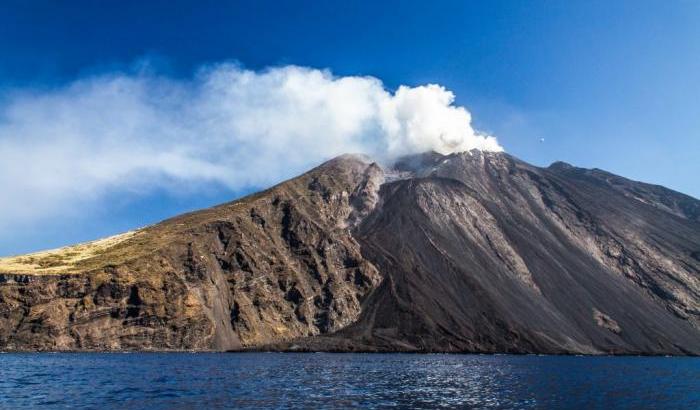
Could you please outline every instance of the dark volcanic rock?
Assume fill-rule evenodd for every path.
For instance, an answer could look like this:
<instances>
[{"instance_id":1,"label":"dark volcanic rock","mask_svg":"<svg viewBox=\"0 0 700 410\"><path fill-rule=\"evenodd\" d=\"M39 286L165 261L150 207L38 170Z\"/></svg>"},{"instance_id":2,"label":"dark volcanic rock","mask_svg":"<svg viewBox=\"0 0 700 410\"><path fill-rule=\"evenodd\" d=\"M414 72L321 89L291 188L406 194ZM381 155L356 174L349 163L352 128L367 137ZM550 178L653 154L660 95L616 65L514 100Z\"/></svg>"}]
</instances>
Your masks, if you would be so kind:
<instances>
[{"instance_id":1,"label":"dark volcanic rock","mask_svg":"<svg viewBox=\"0 0 700 410\"><path fill-rule=\"evenodd\" d=\"M539 353L700 354L700 200L657 186L632 181L598 170L585 170L561 162L544 169L532 166L505 154L474 151L444 156L432 153L403 158L387 171L361 157L341 156L299 177L242 200L168 220L143 230L70 268L70 274L56 275L17 272L0 275L0 350L238 349L496 352Z\"/></svg>"}]
</instances>

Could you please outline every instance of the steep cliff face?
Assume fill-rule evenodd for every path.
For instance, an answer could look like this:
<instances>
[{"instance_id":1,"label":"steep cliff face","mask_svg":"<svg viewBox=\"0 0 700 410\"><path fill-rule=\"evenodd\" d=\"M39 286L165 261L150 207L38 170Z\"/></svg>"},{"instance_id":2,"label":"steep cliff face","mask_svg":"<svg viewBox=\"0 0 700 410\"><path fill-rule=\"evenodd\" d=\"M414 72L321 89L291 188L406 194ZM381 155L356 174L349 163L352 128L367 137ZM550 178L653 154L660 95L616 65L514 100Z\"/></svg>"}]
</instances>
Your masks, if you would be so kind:
<instances>
[{"instance_id":1,"label":"steep cliff face","mask_svg":"<svg viewBox=\"0 0 700 410\"><path fill-rule=\"evenodd\" d=\"M661 187L635 182L598 170L585 170L558 162L546 169L532 166L505 154L474 151L446 156L431 153L408 157L385 169L362 157L341 156L299 177L242 200L175 218L132 233L76 248L0 260L0 350L151 349L235 350L249 348L293 349L580 353L700 354L700 201Z\"/></svg>"},{"instance_id":2,"label":"steep cliff face","mask_svg":"<svg viewBox=\"0 0 700 410\"><path fill-rule=\"evenodd\" d=\"M0 349L87 350L157 349L229 350L333 332L355 321L360 312L362 299L382 280L378 271L361 256L359 245L350 234L347 223L366 213L382 177L380 168L354 156L335 159L308 173L266 191L229 204L181 216L135 232L75 262L71 259L76 250L70 248L52 252L7 259L0 266L10 266L14 272L0 275Z\"/></svg>"}]
</instances>

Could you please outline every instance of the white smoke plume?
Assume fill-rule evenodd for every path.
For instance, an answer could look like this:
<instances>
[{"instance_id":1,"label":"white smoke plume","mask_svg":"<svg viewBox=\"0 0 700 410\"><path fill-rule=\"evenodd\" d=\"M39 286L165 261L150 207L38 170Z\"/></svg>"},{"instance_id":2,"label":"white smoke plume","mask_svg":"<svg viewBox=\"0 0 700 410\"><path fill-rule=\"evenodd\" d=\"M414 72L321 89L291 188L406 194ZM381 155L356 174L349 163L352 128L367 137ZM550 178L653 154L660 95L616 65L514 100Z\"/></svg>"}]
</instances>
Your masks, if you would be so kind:
<instances>
[{"instance_id":1,"label":"white smoke plume","mask_svg":"<svg viewBox=\"0 0 700 410\"><path fill-rule=\"evenodd\" d=\"M471 127L471 115L465 108L453 105L454 94L437 84L414 87L401 86L394 92L387 91L380 80L370 77L335 77L328 71L295 66L278 67L256 72L231 64L223 64L203 69L189 80L175 80L151 74L112 74L83 79L58 89L37 91L17 90L5 96L0 104L0 184L3 194L0 204L0 229L45 217L58 215L65 210L93 202L106 193L174 187L192 189L203 183L221 183L235 191L251 187L263 187L292 176L321 161L346 152L365 153L380 159L389 159L400 155L431 150L446 153L476 149L495 151L503 150L494 138L477 132Z\"/></svg>"}]
</instances>

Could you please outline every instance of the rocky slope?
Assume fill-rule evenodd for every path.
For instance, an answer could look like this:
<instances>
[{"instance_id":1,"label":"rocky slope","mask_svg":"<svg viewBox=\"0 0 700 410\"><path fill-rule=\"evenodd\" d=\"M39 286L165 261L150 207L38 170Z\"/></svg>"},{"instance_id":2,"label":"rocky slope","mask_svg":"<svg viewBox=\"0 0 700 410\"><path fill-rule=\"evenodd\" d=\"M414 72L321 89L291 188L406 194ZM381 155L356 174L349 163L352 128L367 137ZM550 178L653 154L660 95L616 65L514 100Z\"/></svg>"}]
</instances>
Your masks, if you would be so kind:
<instances>
[{"instance_id":1,"label":"rocky slope","mask_svg":"<svg viewBox=\"0 0 700 410\"><path fill-rule=\"evenodd\" d=\"M242 349L440 351L565 353L700 354L700 201L661 187L635 182L598 170L586 170L558 162L547 168L533 167L506 154L474 151L446 156L431 153L408 157L385 169L363 157L342 156L268 190L228 204L178 217L134 232L87 245L0 260L0 350L237 350Z\"/></svg>"}]
</instances>

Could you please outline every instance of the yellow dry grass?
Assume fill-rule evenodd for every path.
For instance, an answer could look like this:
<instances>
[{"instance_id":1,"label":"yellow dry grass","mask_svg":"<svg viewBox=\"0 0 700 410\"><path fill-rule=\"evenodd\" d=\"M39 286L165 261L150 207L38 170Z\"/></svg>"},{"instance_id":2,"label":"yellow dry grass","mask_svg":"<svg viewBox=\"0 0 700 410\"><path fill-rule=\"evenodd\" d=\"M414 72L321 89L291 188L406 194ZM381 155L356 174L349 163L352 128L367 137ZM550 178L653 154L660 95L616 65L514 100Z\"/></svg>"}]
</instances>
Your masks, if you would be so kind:
<instances>
[{"instance_id":1,"label":"yellow dry grass","mask_svg":"<svg viewBox=\"0 0 700 410\"><path fill-rule=\"evenodd\" d=\"M102 254L106 251L138 235L141 230L136 230L98 240L29 254L0 258L0 273L27 274L54 274L77 273L79 264Z\"/></svg>"}]
</instances>

